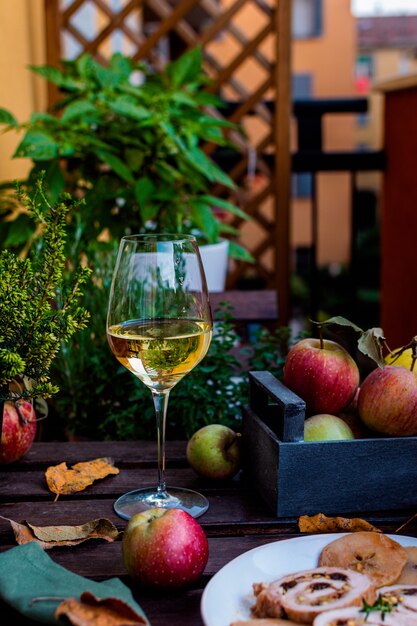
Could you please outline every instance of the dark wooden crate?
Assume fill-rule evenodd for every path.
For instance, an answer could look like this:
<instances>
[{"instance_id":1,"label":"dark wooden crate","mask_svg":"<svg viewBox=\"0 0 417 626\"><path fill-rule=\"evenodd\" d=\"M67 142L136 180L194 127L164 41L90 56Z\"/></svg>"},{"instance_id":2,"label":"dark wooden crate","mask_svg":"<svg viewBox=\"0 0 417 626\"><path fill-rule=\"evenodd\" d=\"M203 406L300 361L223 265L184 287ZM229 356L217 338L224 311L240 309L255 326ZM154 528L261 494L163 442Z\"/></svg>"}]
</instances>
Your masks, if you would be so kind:
<instances>
[{"instance_id":1,"label":"dark wooden crate","mask_svg":"<svg viewBox=\"0 0 417 626\"><path fill-rule=\"evenodd\" d=\"M417 437L375 438L340 441L304 442L303 437L305 414L305 403L268 372L249 372L250 386L249 405L243 408L243 442L246 473L261 496L278 517L286 517L319 513L332 514L401 509L417 506Z\"/></svg>"}]
</instances>

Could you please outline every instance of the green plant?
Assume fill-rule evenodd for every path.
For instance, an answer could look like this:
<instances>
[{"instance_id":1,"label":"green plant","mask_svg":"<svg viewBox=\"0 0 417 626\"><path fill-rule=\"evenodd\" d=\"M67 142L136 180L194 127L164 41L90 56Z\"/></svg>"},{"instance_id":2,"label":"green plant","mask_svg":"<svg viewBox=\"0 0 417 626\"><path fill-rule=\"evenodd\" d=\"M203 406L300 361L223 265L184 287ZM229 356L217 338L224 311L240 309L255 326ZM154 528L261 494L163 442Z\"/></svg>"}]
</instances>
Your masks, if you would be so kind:
<instances>
[{"instance_id":1,"label":"green plant","mask_svg":"<svg viewBox=\"0 0 417 626\"><path fill-rule=\"evenodd\" d=\"M62 342L68 342L76 331L85 327L89 316L86 310L78 304L82 294L81 287L91 271L84 267L77 271L70 284L65 287L63 276L65 263L64 248L66 237L66 216L77 204L67 195L51 206L46 197L42 177L36 181L34 193L31 197L18 188L18 199L26 208L41 230L37 245L31 258L20 258L10 251L4 249L0 254L0 401L17 396L10 388L10 384L17 381L21 383L19 396L24 398L35 397L48 397L57 392L59 388L51 382L49 373L53 360L57 356Z\"/></svg>"},{"instance_id":2,"label":"green plant","mask_svg":"<svg viewBox=\"0 0 417 626\"><path fill-rule=\"evenodd\" d=\"M114 55L106 68L86 53L75 61L64 61L62 70L47 66L31 67L34 72L60 88L62 96L55 106L55 114L34 113L28 122L20 124L10 112L0 108L0 121L7 130L25 131L14 156L31 158L35 165L26 183L30 187L39 170L46 170L46 182L54 200L63 189L85 199L85 203L77 208L82 217L71 225L78 228L85 243L111 237L119 240L127 231L194 232L202 243L215 243L223 233L235 236L236 232L230 225L219 218L219 211L234 214L246 219L246 214L228 200L210 195L212 184L220 184L231 191L235 184L200 148L206 141L221 147L229 144L221 131L234 125L207 112L207 107L220 105L218 98L204 89L208 81L202 70L202 52L196 47L156 74L143 64L138 65L120 54ZM19 245L26 241L31 228L27 215L21 214L14 220L1 223L1 233L7 245ZM231 241L231 255L245 260L252 259L244 249ZM5 200L3 211L10 212L11 208Z\"/></svg>"}]
</instances>

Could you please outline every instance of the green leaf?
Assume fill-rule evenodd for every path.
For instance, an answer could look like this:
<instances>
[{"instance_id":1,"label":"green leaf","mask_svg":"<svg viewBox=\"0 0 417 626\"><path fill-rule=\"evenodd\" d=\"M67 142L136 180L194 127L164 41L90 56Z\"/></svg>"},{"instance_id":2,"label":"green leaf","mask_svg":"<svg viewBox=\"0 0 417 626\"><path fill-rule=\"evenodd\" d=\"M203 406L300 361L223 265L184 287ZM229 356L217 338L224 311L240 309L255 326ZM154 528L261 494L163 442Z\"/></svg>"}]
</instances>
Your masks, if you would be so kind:
<instances>
[{"instance_id":1,"label":"green leaf","mask_svg":"<svg viewBox=\"0 0 417 626\"><path fill-rule=\"evenodd\" d=\"M189 106L193 108L195 107L195 102L193 98L185 92L179 92L172 95L172 100L177 103ZM180 110L183 111L183 109Z\"/></svg>"},{"instance_id":2,"label":"green leaf","mask_svg":"<svg viewBox=\"0 0 417 626\"><path fill-rule=\"evenodd\" d=\"M83 87L82 83L71 77L67 75L58 69L54 67L45 65L46 66L36 66L30 65L29 68L35 73L39 75L61 88L71 91L77 90Z\"/></svg>"},{"instance_id":3,"label":"green leaf","mask_svg":"<svg viewBox=\"0 0 417 626\"><path fill-rule=\"evenodd\" d=\"M86 82L90 82L94 74L94 70L96 64L91 55L87 53L85 53L78 58L75 63L77 69L80 75Z\"/></svg>"},{"instance_id":4,"label":"green leaf","mask_svg":"<svg viewBox=\"0 0 417 626\"><path fill-rule=\"evenodd\" d=\"M35 228L33 220L26 214L20 214L14 221L9 224L8 234L3 244L4 248L19 246L26 243L33 235Z\"/></svg>"},{"instance_id":5,"label":"green leaf","mask_svg":"<svg viewBox=\"0 0 417 626\"><path fill-rule=\"evenodd\" d=\"M236 187L233 180L219 168L198 148L195 147L186 152L189 159L201 173L205 175L208 180L220 183L227 187L232 188Z\"/></svg>"},{"instance_id":6,"label":"green leaf","mask_svg":"<svg viewBox=\"0 0 417 626\"><path fill-rule=\"evenodd\" d=\"M117 85L128 80L132 71L132 67L130 59L120 53L116 53L111 56L110 62L110 68L114 77L117 78Z\"/></svg>"},{"instance_id":7,"label":"green leaf","mask_svg":"<svg viewBox=\"0 0 417 626\"><path fill-rule=\"evenodd\" d=\"M254 257L242 246L233 241L229 241L229 256L234 259L243 261L251 263L254 263Z\"/></svg>"},{"instance_id":8,"label":"green leaf","mask_svg":"<svg viewBox=\"0 0 417 626\"><path fill-rule=\"evenodd\" d=\"M230 234L234 236L236 236L239 234L239 230L231 225L225 222L221 221L219 225L219 232L221 233L225 233Z\"/></svg>"},{"instance_id":9,"label":"green leaf","mask_svg":"<svg viewBox=\"0 0 417 626\"><path fill-rule=\"evenodd\" d=\"M73 120L77 118L83 117L91 113L96 114L98 113L97 109L91 102L84 100L75 100L68 105L65 109L61 119L65 122Z\"/></svg>"},{"instance_id":10,"label":"green leaf","mask_svg":"<svg viewBox=\"0 0 417 626\"><path fill-rule=\"evenodd\" d=\"M216 95L207 91L203 90L193 95L194 100L199 104L205 106L212 106L220 108L225 105L223 101Z\"/></svg>"},{"instance_id":11,"label":"green leaf","mask_svg":"<svg viewBox=\"0 0 417 626\"><path fill-rule=\"evenodd\" d=\"M343 327L347 327L359 333L365 332L359 327L353 323L349 320L341 316L334 316L322 322L316 322L312 320L313 323L318 325L323 328L328 326Z\"/></svg>"},{"instance_id":12,"label":"green leaf","mask_svg":"<svg viewBox=\"0 0 417 626\"><path fill-rule=\"evenodd\" d=\"M3 108L0 108L0 124L3 124L14 127L18 126L18 122L16 119L10 112Z\"/></svg>"},{"instance_id":13,"label":"green leaf","mask_svg":"<svg viewBox=\"0 0 417 626\"><path fill-rule=\"evenodd\" d=\"M171 63L166 67L166 71L171 80L173 86L178 87L197 79L201 73L202 63L202 51L200 47L195 47L179 57L176 61Z\"/></svg>"},{"instance_id":14,"label":"green leaf","mask_svg":"<svg viewBox=\"0 0 417 626\"><path fill-rule=\"evenodd\" d=\"M206 115L199 115L198 122L203 126L211 126L228 128L232 128L236 129L237 125L230 121L215 117Z\"/></svg>"},{"instance_id":15,"label":"green leaf","mask_svg":"<svg viewBox=\"0 0 417 626\"><path fill-rule=\"evenodd\" d=\"M48 186L50 199L53 203L57 201L60 195L64 191L65 180L61 169L58 161L51 161L46 169L45 178L45 184Z\"/></svg>"},{"instance_id":16,"label":"green leaf","mask_svg":"<svg viewBox=\"0 0 417 626\"><path fill-rule=\"evenodd\" d=\"M209 243L213 243L217 241L219 229L218 226L218 222L214 215L210 206L204 203L195 201L191 203L191 212L192 218L196 225L207 239Z\"/></svg>"},{"instance_id":17,"label":"green leaf","mask_svg":"<svg viewBox=\"0 0 417 626\"><path fill-rule=\"evenodd\" d=\"M125 156L126 162L129 168L133 172L138 171L141 167L145 158L144 150L140 149L132 148L127 148L125 151Z\"/></svg>"},{"instance_id":18,"label":"green leaf","mask_svg":"<svg viewBox=\"0 0 417 626\"><path fill-rule=\"evenodd\" d=\"M385 361L383 356L382 347L385 340L384 334L382 328L371 328L364 332L358 340L358 349L364 354L374 360L382 370L385 366Z\"/></svg>"},{"instance_id":19,"label":"green leaf","mask_svg":"<svg viewBox=\"0 0 417 626\"><path fill-rule=\"evenodd\" d=\"M145 205L150 198L155 194L156 189L155 185L149 177L143 176L137 181L134 186L135 196L138 202L141 207Z\"/></svg>"},{"instance_id":20,"label":"green leaf","mask_svg":"<svg viewBox=\"0 0 417 626\"><path fill-rule=\"evenodd\" d=\"M31 114L30 119L30 124L32 125L36 125L40 122L45 122L48 124L55 124L55 125L59 124L59 119L56 117L48 113L39 112L35 112Z\"/></svg>"},{"instance_id":21,"label":"green leaf","mask_svg":"<svg viewBox=\"0 0 417 626\"><path fill-rule=\"evenodd\" d=\"M221 198L216 197L211 195L202 195L201 199L213 205L214 207L222 209L232 213L237 216L245 220L249 220L250 216L245 212L230 202Z\"/></svg>"},{"instance_id":22,"label":"green leaf","mask_svg":"<svg viewBox=\"0 0 417 626\"><path fill-rule=\"evenodd\" d=\"M119 115L125 116L135 120L140 121L147 119L151 116L150 112L145 108L141 106L135 104L132 99L127 96L121 96L113 100L110 100L108 104L111 110L112 110Z\"/></svg>"},{"instance_id":23,"label":"green leaf","mask_svg":"<svg viewBox=\"0 0 417 626\"><path fill-rule=\"evenodd\" d=\"M28 130L18 147L14 155L16 157L29 157L36 161L41 160L49 160L58 157L59 153L59 145L50 135L43 131L33 129L35 130Z\"/></svg>"},{"instance_id":24,"label":"green leaf","mask_svg":"<svg viewBox=\"0 0 417 626\"><path fill-rule=\"evenodd\" d=\"M102 150L97 151L98 156L112 168L116 174L117 174L124 180L134 185L135 180L131 172L128 168L123 161L113 154L106 152Z\"/></svg>"}]
</instances>

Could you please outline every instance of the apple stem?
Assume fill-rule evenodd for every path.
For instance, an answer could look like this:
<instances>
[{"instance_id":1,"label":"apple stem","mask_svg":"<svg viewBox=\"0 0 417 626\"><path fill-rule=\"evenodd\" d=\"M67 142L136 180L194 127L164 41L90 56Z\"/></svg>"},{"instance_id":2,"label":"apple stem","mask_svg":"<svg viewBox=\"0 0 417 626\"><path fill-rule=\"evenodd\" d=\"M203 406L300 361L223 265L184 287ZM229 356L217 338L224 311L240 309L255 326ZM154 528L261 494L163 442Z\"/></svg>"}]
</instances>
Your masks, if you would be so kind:
<instances>
[{"instance_id":1,"label":"apple stem","mask_svg":"<svg viewBox=\"0 0 417 626\"><path fill-rule=\"evenodd\" d=\"M384 336L382 339L381 337L381 343L386 349L391 356L393 352L388 345L387 341L386 340Z\"/></svg>"},{"instance_id":2,"label":"apple stem","mask_svg":"<svg viewBox=\"0 0 417 626\"><path fill-rule=\"evenodd\" d=\"M414 336L414 337L411 343L412 343L411 347L412 351L412 360L411 364L410 371L414 371L415 361L416 363L417 357L417 336Z\"/></svg>"},{"instance_id":3,"label":"apple stem","mask_svg":"<svg viewBox=\"0 0 417 626\"><path fill-rule=\"evenodd\" d=\"M320 345L320 349L324 349L324 345L322 331L322 327L320 323L318 326L319 337Z\"/></svg>"},{"instance_id":4,"label":"apple stem","mask_svg":"<svg viewBox=\"0 0 417 626\"><path fill-rule=\"evenodd\" d=\"M238 439L242 436L241 433L237 432L239 433L235 433L235 435L227 447L226 446L226 451L229 450L236 441Z\"/></svg>"}]
</instances>

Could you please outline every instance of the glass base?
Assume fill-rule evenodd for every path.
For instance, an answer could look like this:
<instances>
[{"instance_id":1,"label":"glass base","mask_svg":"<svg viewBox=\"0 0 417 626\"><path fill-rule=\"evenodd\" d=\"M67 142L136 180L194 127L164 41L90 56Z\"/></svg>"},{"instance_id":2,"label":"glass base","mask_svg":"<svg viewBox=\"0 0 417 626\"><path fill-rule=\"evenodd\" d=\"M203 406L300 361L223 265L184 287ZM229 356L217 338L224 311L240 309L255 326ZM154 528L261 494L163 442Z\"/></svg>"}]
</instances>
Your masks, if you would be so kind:
<instances>
[{"instance_id":1,"label":"glass base","mask_svg":"<svg viewBox=\"0 0 417 626\"><path fill-rule=\"evenodd\" d=\"M134 515L153 508L179 508L189 513L192 517L196 518L204 514L207 510L209 506L208 500L201 494L195 491L183 488L169 487L165 493L158 493L155 488L144 488L131 491L118 498L114 505L115 512L122 518L128 520Z\"/></svg>"}]
</instances>

